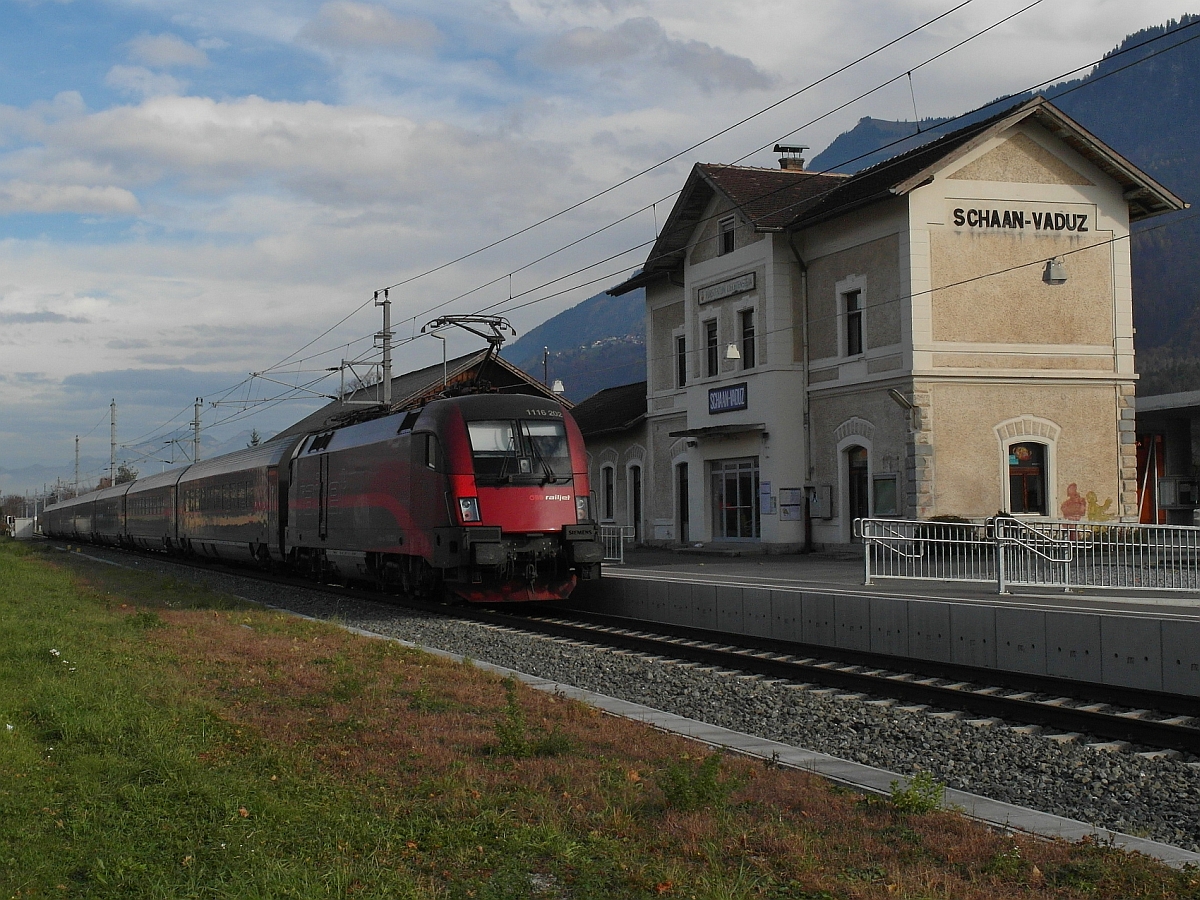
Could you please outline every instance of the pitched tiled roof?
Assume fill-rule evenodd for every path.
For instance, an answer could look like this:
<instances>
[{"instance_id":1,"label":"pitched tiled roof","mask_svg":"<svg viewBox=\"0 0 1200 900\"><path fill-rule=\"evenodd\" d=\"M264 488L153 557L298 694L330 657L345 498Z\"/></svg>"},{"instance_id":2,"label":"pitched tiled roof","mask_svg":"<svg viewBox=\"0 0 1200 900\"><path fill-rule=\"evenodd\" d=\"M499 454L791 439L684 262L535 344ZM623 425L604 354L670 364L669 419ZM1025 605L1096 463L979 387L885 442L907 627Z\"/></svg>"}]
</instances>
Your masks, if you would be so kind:
<instances>
[{"instance_id":1,"label":"pitched tiled roof","mask_svg":"<svg viewBox=\"0 0 1200 900\"><path fill-rule=\"evenodd\" d=\"M749 223L759 230L773 230L787 225L815 202L819 201L847 180L845 175L819 173L793 169L771 169L709 164L701 164L697 168L739 208Z\"/></svg>"},{"instance_id":2,"label":"pitched tiled roof","mask_svg":"<svg viewBox=\"0 0 1200 900\"><path fill-rule=\"evenodd\" d=\"M598 392L580 403L571 411L585 438L626 430L639 424L644 420L647 410L647 381L613 387Z\"/></svg>"},{"instance_id":3,"label":"pitched tiled roof","mask_svg":"<svg viewBox=\"0 0 1200 900\"><path fill-rule=\"evenodd\" d=\"M1039 95L847 177L798 171L701 164L696 165L642 271L609 292L619 295L677 268L714 191L720 190L735 204L758 231L798 230L889 198L904 195L932 178L939 169L1001 131L1025 119L1032 119L1120 183L1130 205L1130 221L1188 206L1179 197L1134 166Z\"/></svg>"}]
</instances>

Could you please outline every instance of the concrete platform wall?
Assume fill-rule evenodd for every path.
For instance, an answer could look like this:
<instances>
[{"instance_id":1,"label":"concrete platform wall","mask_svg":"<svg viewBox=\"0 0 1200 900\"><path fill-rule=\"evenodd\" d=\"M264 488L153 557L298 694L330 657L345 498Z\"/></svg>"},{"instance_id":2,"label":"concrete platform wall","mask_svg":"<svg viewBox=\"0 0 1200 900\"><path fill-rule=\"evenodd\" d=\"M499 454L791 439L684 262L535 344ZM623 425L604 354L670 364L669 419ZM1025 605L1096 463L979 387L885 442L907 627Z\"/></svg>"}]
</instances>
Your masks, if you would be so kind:
<instances>
[{"instance_id":1,"label":"concrete platform wall","mask_svg":"<svg viewBox=\"0 0 1200 900\"><path fill-rule=\"evenodd\" d=\"M598 584L584 585L571 602L577 608L639 619L808 644L872 652L1200 697L1200 623L1092 613L1077 613L951 602L680 582L657 582L607 576Z\"/></svg>"}]
</instances>

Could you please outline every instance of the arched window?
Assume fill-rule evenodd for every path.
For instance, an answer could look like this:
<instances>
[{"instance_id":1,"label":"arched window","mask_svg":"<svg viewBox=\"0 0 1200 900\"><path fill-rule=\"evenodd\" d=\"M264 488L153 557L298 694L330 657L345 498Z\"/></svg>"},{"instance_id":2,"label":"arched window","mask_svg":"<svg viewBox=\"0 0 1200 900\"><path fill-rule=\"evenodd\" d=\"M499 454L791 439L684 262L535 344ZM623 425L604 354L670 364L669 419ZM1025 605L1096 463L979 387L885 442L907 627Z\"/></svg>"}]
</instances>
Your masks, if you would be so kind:
<instances>
[{"instance_id":1,"label":"arched window","mask_svg":"<svg viewBox=\"0 0 1200 900\"><path fill-rule=\"evenodd\" d=\"M1047 492L1047 446L1041 442L1025 440L1009 444L1008 452L1009 511L1015 514L1048 515Z\"/></svg>"},{"instance_id":2,"label":"arched window","mask_svg":"<svg viewBox=\"0 0 1200 900\"><path fill-rule=\"evenodd\" d=\"M1057 445L1061 430L1059 426L1048 420L1024 414L993 426L997 436L1000 461L1000 499L1003 510L1016 515L1035 515L1048 516L1059 509L1056 493L1057 471Z\"/></svg>"},{"instance_id":3,"label":"arched window","mask_svg":"<svg viewBox=\"0 0 1200 900\"><path fill-rule=\"evenodd\" d=\"M615 467L606 464L601 471L601 519L607 521L615 520Z\"/></svg>"}]
</instances>

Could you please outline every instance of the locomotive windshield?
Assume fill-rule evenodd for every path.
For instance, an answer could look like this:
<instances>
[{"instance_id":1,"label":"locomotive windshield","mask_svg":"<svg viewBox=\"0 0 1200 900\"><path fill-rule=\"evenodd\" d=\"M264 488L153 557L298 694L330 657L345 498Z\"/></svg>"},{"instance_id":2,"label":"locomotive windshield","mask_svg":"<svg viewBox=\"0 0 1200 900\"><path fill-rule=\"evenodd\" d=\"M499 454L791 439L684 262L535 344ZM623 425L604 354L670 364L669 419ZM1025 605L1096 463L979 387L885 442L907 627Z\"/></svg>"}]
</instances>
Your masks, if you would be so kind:
<instances>
[{"instance_id":1,"label":"locomotive windshield","mask_svg":"<svg viewBox=\"0 0 1200 900\"><path fill-rule=\"evenodd\" d=\"M571 466L566 431L561 421L501 420L467 422L476 477L486 483L531 483L550 484L571 480Z\"/></svg>"}]
</instances>

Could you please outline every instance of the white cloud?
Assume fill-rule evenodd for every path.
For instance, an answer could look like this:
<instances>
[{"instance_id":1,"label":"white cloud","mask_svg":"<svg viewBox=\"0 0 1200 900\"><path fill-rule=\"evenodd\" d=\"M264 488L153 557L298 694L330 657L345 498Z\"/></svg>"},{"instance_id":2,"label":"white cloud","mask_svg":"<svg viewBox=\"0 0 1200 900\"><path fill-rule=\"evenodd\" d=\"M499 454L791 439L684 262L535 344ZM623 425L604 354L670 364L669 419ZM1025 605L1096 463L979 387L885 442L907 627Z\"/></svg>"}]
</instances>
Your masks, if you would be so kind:
<instances>
[{"instance_id":1,"label":"white cloud","mask_svg":"<svg viewBox=\"0 0 1200 900\"><path fill-rule=\"evenodd\" d=\"M768 88L775 80L749 60L702 41L671 39L658 21L648 17L630 18L609 29L583 26L572 29L547 42L535 55L538 60L552 67L596 66L610 68L617 63L628 61L635 65L647 63L671 70L694 82L706 91L723 90L741 91Z\"/></svg>"},{"instance_id":2,"label":"white cloud","mask_svg":"<svg viewBox=\"0 0 1200 900\"><path fill-rule=\"evenodd\" d=\"M427 51L441 42L441 35L433 24L425 19L396 17L386 6L349 0L334 0L322 4L316 17L300 30L298 37L313 44L339 50L368 49L391 49Z\"/></svg>"},{"instance_id":3,"label":"white cloud","mask_svg":"<svg viewBox=\"0 0 1200 900\"><path fill-rule=\"evenodd\" d=\"M173 34L164 33L156 35L145 34L137 36L129 42L129 56L133 61L158 68L167 68L179 66L194 67L202 67L208 65L209 61L205 51Z\"/></svg>"},{"instance_id":4,"label":"white cloud","mask_svg":"<svg viewBox=\"0 0 1200 900\"><path fill-rule=\"evenodd\" d=\"M135 195L128 190L112 186L99 186L40 184L21 181L10 181L0 184L0 213L64 213L115 215L132 215L140 212L140 205Z\"/></svg>"},{"instance_id":5,"label":"white cloud","mask_svg":"<svg viewBox=\"0 0 1200 900\"><path fill-rule=\"evenodd\" d=\"M130 66L118 64L113 66L106 75L105 84L124 93L147 97L151 96L179 94L185 88L185 83L166 73L155 73L142 66Z\"/></svg>"}]
</instances>

